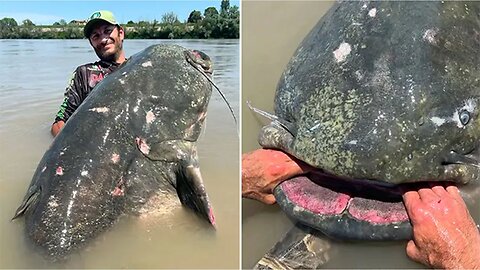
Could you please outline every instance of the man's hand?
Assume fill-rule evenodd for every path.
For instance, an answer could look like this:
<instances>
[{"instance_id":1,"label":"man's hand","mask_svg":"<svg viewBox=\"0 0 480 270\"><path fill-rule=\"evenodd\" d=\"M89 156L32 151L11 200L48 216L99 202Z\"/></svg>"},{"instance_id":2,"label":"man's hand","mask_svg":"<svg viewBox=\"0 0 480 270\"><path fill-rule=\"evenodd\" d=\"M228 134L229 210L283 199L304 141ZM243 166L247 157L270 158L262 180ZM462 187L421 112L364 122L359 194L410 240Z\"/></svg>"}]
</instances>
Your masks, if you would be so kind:
<instances>
[{"instance_id":1,"label":"man's hand","mask_svg":"<svg viewBox=\"0 0 480 270\"><path fill-rule=\"evenodd\" d=\"M51 129L51 133L53 137L57 137L56 136L61 130L65 124L65 122L63 121L58 121L53 124L52 123Z\"/></svg>"},{"instance_id":2,"label":"man's hand","mask_svg":"<svg viewBox=\"0 0 480 270\"><path fill-rule=\"evenodd\" d=\"M242 155L242 196L248 198L257 200L267 204L275 204L275 199L273 195L273 189L281 182L295 176L307 173L313 169L302 162L278 150L261 149Z\"/></svg>"},{"instance_id":3,"label":"man's hand","mask_svg":"<svg viewBox=\"0 0 480 270\"><path fill-rule=\"evenodd\" d=\"M457 187L449 185L446 189L442 186L436 186L432 188L424 188L417 191L408 191L403 196L404 202L413 227L413 239L408 242L406 250L408 256L415 261L434 268L443 268L447 269L460 268L480 269L480 233L468 211L464 202L460 195Z\"/></svg>"}]
</instances>

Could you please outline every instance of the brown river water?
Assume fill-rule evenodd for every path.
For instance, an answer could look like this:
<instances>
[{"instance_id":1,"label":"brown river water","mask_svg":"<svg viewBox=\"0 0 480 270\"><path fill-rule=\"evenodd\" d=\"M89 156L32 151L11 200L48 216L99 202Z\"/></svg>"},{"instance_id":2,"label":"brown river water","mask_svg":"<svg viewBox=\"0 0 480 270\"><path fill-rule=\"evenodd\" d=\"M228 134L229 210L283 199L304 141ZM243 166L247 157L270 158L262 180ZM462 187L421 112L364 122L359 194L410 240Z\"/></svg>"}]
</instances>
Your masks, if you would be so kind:
<instances>
[{"instance_id":1,"label":"brown river water","mask_svg":"<svg viewBox=\"0 0 480 270\"><path fill-rule=\"evenodd\" d=\"M250 101L253 106L269 112L273 112L273 96L279 79L290 58L299 44L307 34L333 4L333 2L315 1L243 1L242 8L242 153L248 152L258 148L257 136L261 127L269 122L265 119L257 116L246 107L246 101ZM242 262L244 268L250 268L291 228L293 223L284 215L276 205L272 206L264 205L254 200L242 199ZM406 257L405 250L406 242L363 242L351 243L331 241L328 252L329 262L322 267L329 268L422 268L424 267L411 261ZM480 219L480 195L477 193L474 201L470 204L470 211L479 224Z\"/></svg>"},{"instance_id":2,"label":"brown river water","mask_svg":"<svg viewBox=\"0 0 480 270\"><path fill-rule=\"evenodd\" d=\"M175 202L167 209L163 208L156 212L142 217L124 217L108 231L90 243L86 249L72 255L69 261L61 263L48 262L32 250L25 238L23 220L10 221L25 193L40 159L52 141L49 129L62 100L65 87L72 71L77 66L97 59L87 40L0 40L0 111L0 268L209 268L239 268L240 262L239 223L239 141L236 127L227 107L214 90L209 106L206 127L199 141L198 148L202 174L216 216L217 230L213 230L208 224ZM211 40L205 41L193 40L171 41L149 40L126 40L124 47L128 57L152 44L161 43L175 43L191 49L199 49L211 56L215 65L214 81L227 97L238 117L239 105L239 40Z\"/></svg>"}]
</instances>

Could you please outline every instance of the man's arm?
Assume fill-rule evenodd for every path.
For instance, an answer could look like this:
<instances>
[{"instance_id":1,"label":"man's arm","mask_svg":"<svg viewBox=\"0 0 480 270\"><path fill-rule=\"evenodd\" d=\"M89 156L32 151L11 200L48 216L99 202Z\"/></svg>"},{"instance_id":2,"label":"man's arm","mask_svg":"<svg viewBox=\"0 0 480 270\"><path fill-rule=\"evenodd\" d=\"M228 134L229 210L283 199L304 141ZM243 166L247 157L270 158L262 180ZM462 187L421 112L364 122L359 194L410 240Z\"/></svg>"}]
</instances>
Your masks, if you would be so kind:
<instances>
[{"instance_id":1,"label":"man's arm","mask_svg":"<svg viewBox=\"0 0 480 270\"><path fill-rule=\"evenodd\" d=\"M454 186L449 186L445 188L442 186L436 186L430 189L426 188L415 191L408 191L403 196L404 202L413 227L413 239L408 242L406 249L407 255L413 260L433 268L452 269L480 269L480 233L472 218L469 213L464 201L461 197L458 188Z\"/></svg>"},{"instance_id":2,"label":"man's arm","mask_svg":"<svg viewBox=\"0 0 480 270\"><path fill-rule=\"evenodd\" d=\"M78 107L83 100L82 98L85 86L83 82L84 81L81 67L78 67L73 74L65 91L64 98L59 110L56 115L55 121L51 127L51 134L55 137L61 130L69 118Z\"/></svg>"}]
</instances>

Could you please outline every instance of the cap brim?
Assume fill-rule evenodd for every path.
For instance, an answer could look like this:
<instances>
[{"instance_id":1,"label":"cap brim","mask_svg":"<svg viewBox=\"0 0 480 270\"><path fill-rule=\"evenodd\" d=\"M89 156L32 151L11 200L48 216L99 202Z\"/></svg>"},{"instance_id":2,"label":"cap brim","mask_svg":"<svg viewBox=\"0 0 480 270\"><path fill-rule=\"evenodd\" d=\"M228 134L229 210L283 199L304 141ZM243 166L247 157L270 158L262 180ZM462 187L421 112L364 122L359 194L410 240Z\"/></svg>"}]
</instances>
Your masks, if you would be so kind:
<instances>
[{"instance_id":1,"label":"cap brim","mask_svg":"<svg viewBox=\"0 0 480 270\"><path fill-rule=\"evenodd\" d=\"M107 23L111 25L115 25L109 21L102 18L96 18L88 21L84 28L84 36L88 39L95 25L101 22Z\"/></svg>"}]
</instances>

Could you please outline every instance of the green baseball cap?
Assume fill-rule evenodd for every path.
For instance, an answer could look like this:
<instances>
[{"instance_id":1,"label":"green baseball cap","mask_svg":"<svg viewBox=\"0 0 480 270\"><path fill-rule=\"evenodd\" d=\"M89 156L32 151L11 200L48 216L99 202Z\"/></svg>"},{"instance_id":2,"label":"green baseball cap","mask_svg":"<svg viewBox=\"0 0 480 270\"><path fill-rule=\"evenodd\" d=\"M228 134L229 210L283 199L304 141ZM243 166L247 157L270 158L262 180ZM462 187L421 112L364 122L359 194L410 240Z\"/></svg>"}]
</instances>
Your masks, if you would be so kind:
<instances>
[{"instance_id":1,"label":"green baseball cap","mask_svg":"<svg viewBox=\"0 0 480 270\"><path fill-rule=\"evenodd\" d=\"M116 20L112 12L105 10L101 10L93 13L89 18L87 23L84 28L84 34L87 39L90 35L92 30L96 23L100 22L98 21L103 21L109 23L113 25L117 24Z\"/></svg>"}]
</instances>

